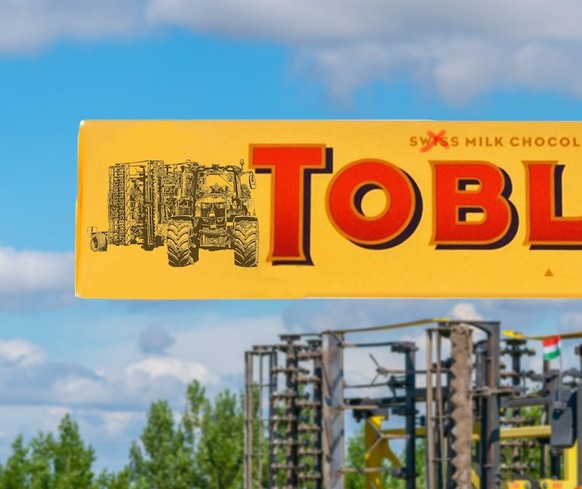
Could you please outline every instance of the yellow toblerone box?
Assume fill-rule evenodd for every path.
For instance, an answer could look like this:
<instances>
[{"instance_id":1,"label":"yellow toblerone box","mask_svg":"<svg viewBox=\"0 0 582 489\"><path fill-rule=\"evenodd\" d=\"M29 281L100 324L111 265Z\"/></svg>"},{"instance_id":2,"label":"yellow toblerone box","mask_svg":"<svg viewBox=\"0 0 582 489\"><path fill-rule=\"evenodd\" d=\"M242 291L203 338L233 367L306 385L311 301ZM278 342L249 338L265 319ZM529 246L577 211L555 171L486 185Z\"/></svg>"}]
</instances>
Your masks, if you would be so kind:
<instances>
[{"instance_id":1,"label":"yellow toblerone box","mask_svg":"<svg viewBox=\"0 0 582 489\"><path fill-rule=\"evenodd\" d=\"M375 121L86 121L81 124L79 140L79 185L76 242L76 290L79 297L157 299L349 297L582 297L582 123L519 122Z\"/></svg>"}]
</instances>

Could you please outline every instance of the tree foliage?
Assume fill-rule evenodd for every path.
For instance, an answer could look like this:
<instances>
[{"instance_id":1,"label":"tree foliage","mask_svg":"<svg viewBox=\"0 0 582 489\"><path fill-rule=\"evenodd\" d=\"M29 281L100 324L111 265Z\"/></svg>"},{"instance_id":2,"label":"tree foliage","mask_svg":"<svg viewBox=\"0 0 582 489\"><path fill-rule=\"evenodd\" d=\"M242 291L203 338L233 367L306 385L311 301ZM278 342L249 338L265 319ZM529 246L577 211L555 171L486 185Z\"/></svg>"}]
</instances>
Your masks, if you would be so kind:
<instances>
[{"instance_id":1,"label":"tree foliage","mask_svg":"<svg viewBox=\"0 0 582 489\"><path fill-rule=\"evenodd\" d=\"M58 428L58 435L56 439L50 434L40 433L25 446L23 436L18 436L13 443L11 453L3 467L0 473L0 489L95 489L92 466L95 460L95 456L92 447L86 445L82 440L77 423L67 414L62 419Z\"/></svg>"},{"instance_id":2,"label":"tree foliage","mask_svg":"<svg viewBox=\"0 0 582 489\"><path fill-rule=\"evenodd\" d=\"M93 448L84 443L77 424L69 414L63 417L56 434L39 433L27 443L20 435L12 443L11 452L0 468L0 489L241 489L243 484L244 444L244 414L242 397L226 389L211 399L200 384L194 380L187 388L185 408L182 413L173 412L168 402L161 400L152 403L147 413L146 423L139 438L131 446L127 466L116 472L103 471L97 475L94 470L95 454ZM353 468L363 468L365 464L364 431L363 424L347 442L346 465ZM423 439L417 441L417 465L419 476L416 481L418 487L424 487L425 443ZM364 473L350 472L345 477L345 489L365 489ZM404 487L403 481L395 478L387 470L382 476L385 489L395 489ZM263 439L263 468L267 468L267 444ZM539 419L539 411L524 409L523 413ZM266 484L266 469L263 478Z\"/></svg>"},{"instance_id":3,"label":"tree foliage","mask_svg":"<svg viewBox=\"0 0 582 489\"><path fill-rule=\"evenodd\" d=\"M93 475L92 466L95 460L95 454L93 448L84 444L79 432L78 426L67 413L62 420L58 428L59 435L58 439L54 445L52 453L53 457L53 461L54 489L68 489L72 488L81 489L92 489L93 479Z\"/></svg>"},{"instance_id":4,"label":"tree foliage","mask_svg":"<svg viewBox=\"0 0 582 489\"><path fill-rule=\"evenodd\" d=\"M5 465L3 468L0 479L2 489L18 489L30 486L27 475L28 463L28 448L24 446L23 437L19 435L12 444L12 452Z\"/></svg>"},{"instance_id":5,"label":"tree foliage","mask_svg":"<svg viewBox=\"0 0 582 489\"><path fill-rule=\"evenodd\" d=\"M204 488L228 489L241 488L242 482L244 451L243 428L244 419L241 399L233 393L227 390L219 394L213 403L206 403L204 408L202 421L204 428L201 432L197 455L197 459L204 475Z\"/></svg>"},{"instance_id":6,"label":"tree foliage","mask_svg":"<svg viewBox=\"0 0 582 489\"><path fill-rule=\"evenodd\" d=\"M56 435L39 433L27 443L19 435L13 442L10 454L0 469L0 489L233 489L242 487L244 449L243 432L244 420L242 398L227 390L220 393L212 400L207 397L204 388L195 380L188 387L186 394L186 408L181 415L172 411L168 402L162 400L152 403L148 411L146 424L139 438L130 448L128 465L118 472L104 471L97 475L93 469L95 454L93 448L83 442L77 423L67 414L62 419Z\"/></svg>"}]
</instances>

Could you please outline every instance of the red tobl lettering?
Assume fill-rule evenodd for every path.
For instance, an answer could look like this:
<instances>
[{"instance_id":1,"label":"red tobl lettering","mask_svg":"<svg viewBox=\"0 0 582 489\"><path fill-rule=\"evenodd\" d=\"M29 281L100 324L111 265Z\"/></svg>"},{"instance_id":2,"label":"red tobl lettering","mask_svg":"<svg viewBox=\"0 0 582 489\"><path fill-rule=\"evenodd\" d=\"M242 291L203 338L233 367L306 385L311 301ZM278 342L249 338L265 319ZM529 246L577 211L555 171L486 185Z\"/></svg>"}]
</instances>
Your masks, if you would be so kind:
<instances>
[{"instance_id":1,"label":"red tobl lettering","mask_svg":"<svg viewBox=\"0 0 582 489\"><path fill-rule=\"evenodd\" d=\"M352 242L366 248L387 248L402 243L414 230L418 223L422 208L422 202L416 184L407 174L397 167L385 161L368 159L355 162L340 170L333 179L328 189L327 204L328 215L338 231ZM366 217L362 210L362 200L366 193L374 189L379 189L385 193L387 204L385 208L378 216Z\"/></svg>"},{"instance_id":2,"label":"red tobl lettering","mask_svg":"<svg viewBox=\"0 0 582 489\"><path fill-rule=\"evenodd\" d=\"M562 210L562 174L565 167L555 161L546 162L538 161L525 161L527 184L527 210L529 227L525 244L530 245L530 249L567 248L579 248L582 244L582 217L563 217Z\"/></svg>"},{"instance_id":3,"label":"red tobl lettering","mask_svg":"<svg viewBox=\"0 0 582 489\"><path fill-rule=\"evenodd\" d=\"M250 168L255 169L257 173L272 173L271 248L268 259L275 264L313 264L309 252L310 214L310 175L314 172L331 172L331 153L326 151L325 145L250 145ZM327 153L330 157L326 158Z\"/></svg>"},{"instance_id":4,"label":"red tobl lettering","mask_svg":"<svg viewBox=\"0 0 582 489\"><path fill-rule=\"evenodd\" d=\"M505 172L495 165L486 162L474 161L461 162L451 161L432 162L434 185L434 235L432 243L439 249L492 249L501 247L511 241L517 230L518 219L515 208L509 199L511 191L511 182Z\"/></svg>"}]
</instances>

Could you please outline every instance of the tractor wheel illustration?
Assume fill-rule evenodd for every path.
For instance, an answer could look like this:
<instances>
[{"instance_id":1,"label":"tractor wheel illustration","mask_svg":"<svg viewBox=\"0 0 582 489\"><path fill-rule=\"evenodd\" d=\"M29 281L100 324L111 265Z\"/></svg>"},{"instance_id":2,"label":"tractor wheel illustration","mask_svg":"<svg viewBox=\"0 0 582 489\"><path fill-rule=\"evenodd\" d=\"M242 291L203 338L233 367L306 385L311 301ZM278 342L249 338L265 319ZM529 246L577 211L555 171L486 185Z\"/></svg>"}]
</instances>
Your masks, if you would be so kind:
<instances>
[{"instance_id":1,"label":"tractor wheel illustration","mask_svg":"<svg viewBox=\"0 0 582 489\"><path fill-rule=\"evenodd\" d=\"M192 260L190 240L192 226L191 222L183 220L178 220L176 221L170 221L168 225L166 238L168 261L169 265L175 267L183 267L192 264L193 260Z\"/></svg>"},{"instance_id":2,"label":"tractor wheel illustration","mask_svg":"<svg viewBox=\"0 0 582 489\"><path fill-rule=\"evenodd\" d=\"M234 260L235 265L243 267L256 267L258 264L258 223L254 220L239 220L235 226L233 236Z\"/></svg>"},{"instance_id":3,"label":"tractor wheel illustration","mask_svg":"<svg viewBox=\"0 0 582 489\"><path fill-rule=\"evenodd\" d=\"M91 250L95 252L102 251L107 251L107 237L105 233L101 232L96 233L92 234L90 244Z\"/></svg>"}]
</instances>

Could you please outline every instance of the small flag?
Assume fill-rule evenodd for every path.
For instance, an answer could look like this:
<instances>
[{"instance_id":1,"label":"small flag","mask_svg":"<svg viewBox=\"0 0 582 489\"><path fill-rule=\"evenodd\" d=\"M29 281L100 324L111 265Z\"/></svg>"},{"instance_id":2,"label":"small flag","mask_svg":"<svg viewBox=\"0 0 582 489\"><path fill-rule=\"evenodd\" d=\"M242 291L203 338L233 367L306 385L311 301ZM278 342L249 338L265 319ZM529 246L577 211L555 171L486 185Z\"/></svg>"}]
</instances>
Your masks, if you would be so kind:
<instances>
[{"instance_id":1,"label":"small flag","mask_svg":"<svg viewBox=\"0 0 582 489\"><path fill-rule=\"evenodd\" d=\"M555 336L543 340L542 343L544 360L548 361L556 358L561 355L561 336Z\"/></svg>"}]
</instances>

